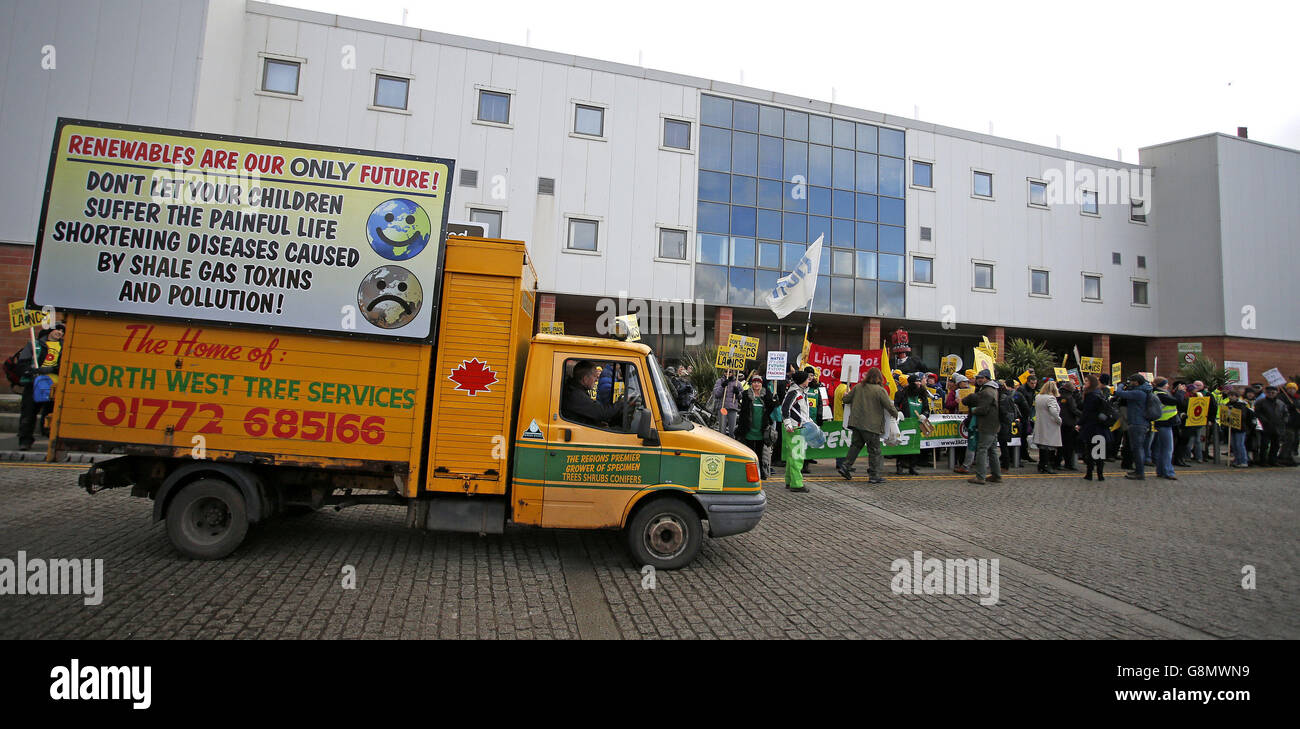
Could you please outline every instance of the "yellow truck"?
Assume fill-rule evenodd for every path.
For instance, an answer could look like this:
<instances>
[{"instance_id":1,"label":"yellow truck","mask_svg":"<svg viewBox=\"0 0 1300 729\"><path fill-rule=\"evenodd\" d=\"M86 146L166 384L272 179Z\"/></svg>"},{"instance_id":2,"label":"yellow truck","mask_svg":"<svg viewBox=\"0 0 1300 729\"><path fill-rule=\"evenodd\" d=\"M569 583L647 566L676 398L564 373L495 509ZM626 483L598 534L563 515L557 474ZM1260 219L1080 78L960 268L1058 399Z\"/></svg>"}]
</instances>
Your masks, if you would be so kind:
<instances>
[{"instance_id":1,"label":"yellow truck","mask_svg":"<svg viewBox=\"0 0 1300 729\"><path fill-rule=\"evenodd\" d=\"M578 529L623 529L637 563L672 569L692 561L706 532L716 538L753 529L766 508L755 456L739 443L692 424L677 411L662 370L649 348L636 342L534 333L537 279L523 242L446 235L454 161L422 156L60 118L54 136L28 295L30 309L58 308L67 321L49 452L86 451L115 454L80 477L86 491L123 486L148 499L178 552L197 559L222 559L238 547L251 526L287 512L366 504L404 506L412 528L501 534L507 524Z\"/></svg>"}]
</instances>

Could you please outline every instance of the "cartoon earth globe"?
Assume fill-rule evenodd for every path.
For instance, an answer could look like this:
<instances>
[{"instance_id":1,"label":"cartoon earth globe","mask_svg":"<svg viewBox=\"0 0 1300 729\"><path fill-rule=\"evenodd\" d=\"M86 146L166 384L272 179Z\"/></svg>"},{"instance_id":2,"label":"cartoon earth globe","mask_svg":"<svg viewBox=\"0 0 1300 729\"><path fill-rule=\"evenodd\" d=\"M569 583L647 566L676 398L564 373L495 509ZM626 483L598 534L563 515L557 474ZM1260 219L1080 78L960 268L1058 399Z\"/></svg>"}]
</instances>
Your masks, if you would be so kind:
<instances>
[{"instance_id":1,"label":"cartoon earth globe","mask_svg":"<svg viewBox=\"0 0 1300 729\"><path fill-rule=\"evenodd\" d=\"M372 211L367 222L367 234L372 249L385 259L397 261L408 260L419 254L428 244L432 231L430 218L424 209L413 201L403 198L394 198L381 203Z\"/></svg>"},{"instance_id":2,"label":"cartoon earth globe","mask_svg":"<svg viewBox=\"0 0 1300 729\"><path fill-rule=\"evenodd\" d=\"M420 282L412 272L400 266L384 265L373 270L363 278L358 288L358 304L365 319L381 329L398 329L411 322L418 314L422 306L423 294Z\"/></svg>"}]
</instances>

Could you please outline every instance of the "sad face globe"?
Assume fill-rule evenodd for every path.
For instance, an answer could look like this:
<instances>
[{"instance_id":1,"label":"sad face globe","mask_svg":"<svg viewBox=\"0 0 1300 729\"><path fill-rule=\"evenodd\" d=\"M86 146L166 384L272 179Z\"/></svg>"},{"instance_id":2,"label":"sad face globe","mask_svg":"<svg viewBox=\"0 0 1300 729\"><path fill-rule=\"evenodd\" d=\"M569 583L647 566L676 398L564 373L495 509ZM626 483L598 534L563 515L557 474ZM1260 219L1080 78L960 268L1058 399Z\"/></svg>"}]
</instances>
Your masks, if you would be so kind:
<instances>
[{"instance_id":1,"label":"sad face globe","mask_svg":"<svg viewBox=\"0 0 1300 729\"><path fill-rule=\"evenodd\" d=\"M389 260L407 260L419 254L428 243L431 236L431 221L426 211L419 204L404 198L393 198L380 203L371 213L367 221L367 234L372 249L381 256Z\"/></svg>"},{"instance_id":2,"label":"sad face globe","mask_svg":"<svg viewBox=\"0 0 1300 729\"><path fill-rule=\"evenodd\" d=\"M358 304L364 318L375 326L384 329L398 329L411 322L419 312L422 304L423 296L421 284L412 272L400 266L385 265L374 269L362 279L358 289Z\"/></svg>"}]
</instances>

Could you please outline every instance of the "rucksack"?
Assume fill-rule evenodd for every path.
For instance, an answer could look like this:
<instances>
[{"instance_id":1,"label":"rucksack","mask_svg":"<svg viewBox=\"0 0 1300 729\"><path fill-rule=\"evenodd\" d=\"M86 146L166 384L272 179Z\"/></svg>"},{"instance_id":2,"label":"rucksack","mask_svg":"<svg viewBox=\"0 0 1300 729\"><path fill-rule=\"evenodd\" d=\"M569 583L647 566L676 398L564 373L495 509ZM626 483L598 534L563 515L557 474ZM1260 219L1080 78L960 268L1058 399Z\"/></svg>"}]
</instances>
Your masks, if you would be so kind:
<instances>
[{"instance_id":1,"label":"rucksack","mask_svg":"<svg viewBox=\"0 0 1300 729\"><path fill-rule=\"evenodd\" d=\"M999 397L999 404L1000 418L1002 425L1009 427L1016 420L1019 415L1019 410L1015 405L1012 397L1008 395L1005 397Z\"/></svg>"},{"instance_id":2,"label":"rucksack","mask_svg":"<svg viewBox=\"0 0 1300 729\"><path fill-rule=\"evenodd\" d=\"M1158 396L1153 391L1147 394L1145 406L1145 415L1146 419L1152 422L1158 421L1162 417L1163 411L1163 406Z\"/></svg>"},{"instance_id":3,"label":"rucksack","mask_svg":"<svg viewBox=\"0 0 1300 729\"><path fill-rule=\"evenodd\" d=\"M3 365L4 373L8 381L11 388L19 386L26 367L19 358L25 349L20 349L4 361Z\"/></svg>"},{"instance_id":4,"label":"rucksack","mask_svg":"<svg viewBox=\"0 0 1300 729\"><path fill-rule=\"evenodd\" d=\"M44 403L52 401L53 379L48 375L39 375L34 378L32 385L33 391L33 401L39 403Z\"/></svg>"}]
</instances>

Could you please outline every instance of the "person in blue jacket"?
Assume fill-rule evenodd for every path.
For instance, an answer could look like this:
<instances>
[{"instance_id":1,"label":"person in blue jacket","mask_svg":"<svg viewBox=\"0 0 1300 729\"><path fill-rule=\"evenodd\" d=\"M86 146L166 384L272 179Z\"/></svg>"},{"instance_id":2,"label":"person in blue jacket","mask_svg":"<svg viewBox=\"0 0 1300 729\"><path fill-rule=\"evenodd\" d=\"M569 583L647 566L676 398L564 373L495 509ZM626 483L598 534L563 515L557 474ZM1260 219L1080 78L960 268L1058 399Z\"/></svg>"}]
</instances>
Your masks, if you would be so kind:
<instances>
[{"instance_id":1,"label":"person in blue jacket","mask_svg":"<svg viewBox=\"0 0 1300 729\"><path fill-rule=\"evenodd\" d=\"M1127 387L1122 385L1117 387L1116 396L1126 408L1127 436L1135 470L1126 474L1125 478L1135 480L1145 480L1145 464L1148 458L1148 435L1152 423L1146 418L1146 403L1153 390L1142 375L1134 374L1127 379Z\"/></svg>"}]
</instances>

